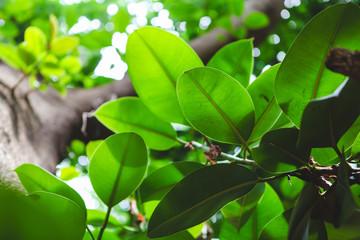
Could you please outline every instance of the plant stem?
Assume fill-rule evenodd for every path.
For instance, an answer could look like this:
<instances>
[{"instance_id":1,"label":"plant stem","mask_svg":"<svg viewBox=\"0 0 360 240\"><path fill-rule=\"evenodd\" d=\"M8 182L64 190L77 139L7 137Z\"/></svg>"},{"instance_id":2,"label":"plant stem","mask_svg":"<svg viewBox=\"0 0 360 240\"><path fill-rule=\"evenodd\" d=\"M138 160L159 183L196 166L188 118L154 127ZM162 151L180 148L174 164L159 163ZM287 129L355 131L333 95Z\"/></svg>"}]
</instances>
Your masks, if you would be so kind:
<instances>
[{"instance_id":1,"label":"plant stem","mask_svg":"<svg viewBox=\"0 0 360 240\"><path fill-rule=\"evenodd\" d=\"M341 153L337 146L338 145L335 145L331 148L333 148L339 157L341 159L345 160L344 155L345 154Z\"/></svg>"},{"instance_id":2,"label":"plant stem","mask_svg":"<svg viewBox=\"0 0 360 240\"><path fill-rule=\"evenodd\" d=\"M90 235L92 239L92 240L96 240L95 239L91 231L88 226L87 224L86 227L86 228Z\"/></svg>"},{"instance_id":3,"label":"plant stem","mask_svg":"<svg viewBox=\"0 0 360 240\"><path fill-rule=\"evenodd\" d=\"M229 160L233 162L245 165L256 166L258 165L252 160L244 159L234 156L230 154L224 153L223 152L219 155L223 158L227 160ZM210 148L209 147L195 141L191 141L190 144L195 147L204 150L205 152L209 152L210 150ZM177 141L180 143L184 145L185 145L189 143L185 141L178 138Z\"/></svg>"},{"instance_id":4,"label":"plant stem","mask_svg":"<svg viewBox=\"0 0 360 240\"><path fill-rule=\"evenodd\" d=\"M108 223L109 217L110 217L110 213L112 208L110 204L107 210L106 216L103 224L100 230L97 240L101 240L103 233Z\"/></svg>"}]
</instances>

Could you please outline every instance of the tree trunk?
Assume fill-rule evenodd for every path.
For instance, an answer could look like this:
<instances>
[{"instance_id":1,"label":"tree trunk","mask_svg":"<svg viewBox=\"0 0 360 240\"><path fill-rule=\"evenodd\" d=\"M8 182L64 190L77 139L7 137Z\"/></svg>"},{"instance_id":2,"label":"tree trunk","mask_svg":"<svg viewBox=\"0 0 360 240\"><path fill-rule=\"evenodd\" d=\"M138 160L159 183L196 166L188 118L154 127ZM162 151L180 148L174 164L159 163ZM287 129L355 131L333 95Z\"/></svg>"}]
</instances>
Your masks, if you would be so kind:
<instances>
[{"instance_id":1,"label":"tree trunk","mask_svg":"<svg viewBox=\"0 0 360 240\"><path fill-rule=\"evenodd\" d=\"M127 74L122 80L104 86L91 89L70 89L66 97L61 97L55 90L50 90L46 93L37 91L30 92L27 102L23 95L30 89L25 79L13 93L10 89L17 84L22 77L22 73L14 70L0 61L0 107L0 181L13 181L17 179L11 170L24 163L32 163L54 172L56 166L65 155L65 148L71 140L76 138L86 141L105 137L112 133L93 118L87 119L85 131L81 131L83 125L84 114L93 110L108 100L125 96L136 95ZM221 28L216 28L189 43L202 59L206 63L217 50L236 39L227 31ZM249 37L255 37L254 43L258 44L265 38L276 23L283 7L283 0L247 0L245 12L243 17L254 11L260 11L267 14L271 22L269 26L261 30L249 32ZM244 18L233 19L234 26L241 26ZM223 36L221 41L217 40L219 35Z\"/></svg>"}]
</instances>

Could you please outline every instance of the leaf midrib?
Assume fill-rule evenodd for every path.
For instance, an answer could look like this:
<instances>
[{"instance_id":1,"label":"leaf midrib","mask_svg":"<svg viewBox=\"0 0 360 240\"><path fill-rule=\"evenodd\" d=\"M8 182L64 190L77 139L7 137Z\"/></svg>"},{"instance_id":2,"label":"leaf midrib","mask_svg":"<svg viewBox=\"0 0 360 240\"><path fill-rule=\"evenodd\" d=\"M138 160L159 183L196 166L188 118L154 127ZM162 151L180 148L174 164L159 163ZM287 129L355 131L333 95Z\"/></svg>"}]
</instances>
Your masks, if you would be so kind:
<instances>
[{"instance_id":1,"label":"leaf midrib","mask_svg":"<svg viewBox=\"0 0 360 240\"><path fill-rule=\"evenodd\" d=\"M216 109L234 132L236 136L244 146L244 147L248 149L248 146L246 142L229 118L226 115L220 108L212 99L200 85L189 73L187 73L190 78L193 82L201 91L210 102Z\"/></svg>"},{"instance_id":2,"label":"leaf midrib","mask_svg":"<svg viewBox=\"0 0 360 240\"><path fill-rule=\"evenodd\" d=\"M268 145L277 149L289 156L303 165L307 165L309 164L303 161L303 160L299 158L295 155L291 153L283 148L275 144L271 143L263 143L264 145Z\"/></svg>"},{"instance_id":3,"label":"leaf midrib","mask_svg":"<svg viewBox=\"0 0 360 240\"><path fill-rule=\"evenodd\" d=\"M253 128L252 134L251 135L248 140L249 141L250 141L257 128L258 128L260 124L264 119L266 115L270 110L272 106L273 106L275 102L275 98L272 99L272 100L265 110L261 115L257 122L255 124Z\"/></svg>"},{"instance_id":4,"label":"leaf midrib","mask_svg":"<svg viewBox=\"0 0 360 240\"><path fill-rule=\"evenodd\" d=\"M168 78L172 83L174 87L176 87L176 83L175 81L167 70L163 63L160 60L151 47L145 40L141 35L141 34L136 31L133 33L138 33L136 34L140 37L139 38L144 44L154 58L158 63L162 69L165 73Z\"/></svg>"},{"instance_id":5,"label":"leaf midrib","mask_svg":"<svg viewBox=\"0 0 360 240\"><path fill-rule=\"evenodd\" d=\"M314 88L311 98L311 100L315 99L317 94L320 83L320 82L325 65L325 61L329 53L331 48L333 45L334 41L339 29L339 27L341 23L347 8L345 8L336 26L335 30L332 35L332 37L330 41L327 49L322 61L322 63L318 73Z\"/></svg>"},{"instance_id":6,"label":"leaf midrib","mask_svg":"<svg viewBox=\"0 0 360 240\"><path fill-rule=\"evenodd\" d=\"M108 208L112 208L114 206L112 206L114 202L116 194L117 189L119 184L119 182L124 165L124 164L126 160L127 155L129 148L130 143L131 141L132 135L129 135L127 144L124 150L124 152L120 163L120 167L115 181L114 184L111 195L110 196L109 202L108 204Z\"/></svg>"}]
</instances>

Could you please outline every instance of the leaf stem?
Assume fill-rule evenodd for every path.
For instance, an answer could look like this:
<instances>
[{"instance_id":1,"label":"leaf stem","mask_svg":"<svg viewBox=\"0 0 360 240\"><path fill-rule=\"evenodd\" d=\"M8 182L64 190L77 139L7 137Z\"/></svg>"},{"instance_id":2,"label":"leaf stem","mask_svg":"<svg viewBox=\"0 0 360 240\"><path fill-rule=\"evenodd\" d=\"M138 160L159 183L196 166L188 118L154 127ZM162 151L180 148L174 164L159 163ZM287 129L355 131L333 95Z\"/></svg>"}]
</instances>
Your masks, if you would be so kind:
<instances>
[{"instance_id":1,"label":"leaf stem","mask_svg":"<svg viewBox=\"0 0 360 240\"><path fill-rule=\"evenodd\" d=\"M110 213L112 208L112 206L110 205L107 210L106 216L104 220L104 222L100 230L97 240L101 240L103 233L108 223L109 217L110 217Z\"/></svg>"},{"instance_id":2,"label":"leaf stem","mask_svg":"<svg viewBox=\"0 0 360 240\"><path fill-rule=\"evenodd\" d=\"M87 224L86 227L86 228L90 235L92 239L93 240L95 240L95 238L88 226Z\"/></svg>"},{"instance_id":3,"label":"leaf stem","mask_svg":"<svg viewBox=\"0 0 360 240\"><path fill-rule=\"evenodd\" d=\"M333 147L332 147L336 153L339 157L340 159L345 160L344 154L340 152L339 147L338 149L337 145L333 145Z\"/></svg>"},{"instance_id":4,"label":"leaf stem","mask_svg":"<svg viewBox=\"0 0 360 240\"><path fill-rule=\"evenodd\" d=\"M243 159L223 152L219 155L223 158L230 161L240 164L253 166L257 166L257 165L254 160ZM200 143L195 141L191 141L190 144L194 147L201 149L207 152L210 151L210 148ZM185 145L186 145L189 143L181 139L177 138L177 141L182 144Z\"/></svg>"}]
</instances>

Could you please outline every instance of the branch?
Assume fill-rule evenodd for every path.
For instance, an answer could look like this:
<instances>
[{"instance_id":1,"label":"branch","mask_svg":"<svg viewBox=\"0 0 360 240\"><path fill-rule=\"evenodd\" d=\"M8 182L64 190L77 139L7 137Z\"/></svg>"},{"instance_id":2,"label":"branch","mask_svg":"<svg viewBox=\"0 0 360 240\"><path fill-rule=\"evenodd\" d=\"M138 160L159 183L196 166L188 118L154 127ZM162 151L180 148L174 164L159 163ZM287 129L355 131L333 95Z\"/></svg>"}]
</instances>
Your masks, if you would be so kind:
<instances>
[{"instance_id":1,"label":"branch","mask_svg":"<svg viewBox=\"0 0 360 240\"><path fill-rule=\"evenodd\" d=\"M227 153L221 152L220 155L222 158L236 163L246 165L258 167L258 166L253 160L243 159ZM196 148L204 150L205 152L209 152L211 148L200 143L195 141L187 142L183 140L178 138L177 141L185 146L192 146ZM219 160L218 162L220 162Z\"/></svg>"}]
</instances>

